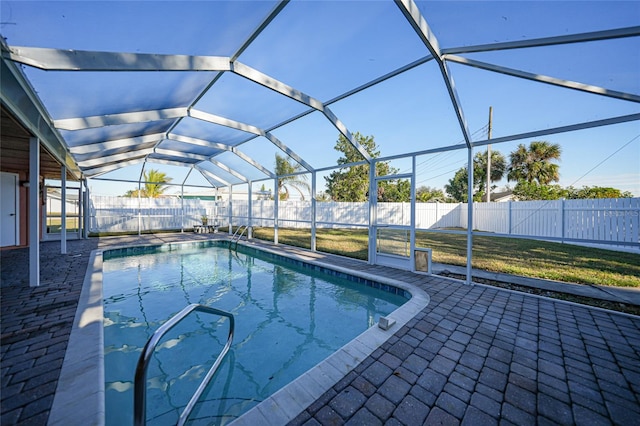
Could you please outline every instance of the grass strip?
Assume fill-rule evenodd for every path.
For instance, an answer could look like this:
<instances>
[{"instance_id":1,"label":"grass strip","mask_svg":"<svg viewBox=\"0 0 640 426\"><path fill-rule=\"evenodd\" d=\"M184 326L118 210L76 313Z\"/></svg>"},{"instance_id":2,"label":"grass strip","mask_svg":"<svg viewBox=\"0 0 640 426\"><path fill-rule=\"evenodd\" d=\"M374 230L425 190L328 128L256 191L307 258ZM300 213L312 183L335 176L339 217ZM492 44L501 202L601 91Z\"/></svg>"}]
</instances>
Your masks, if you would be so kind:
<instances>
[{"instance_id":1,"label":"grass strip","mask_svg":"<svg viewBox=\"0 0 640 426\"><path fill-rule=\"evenodd\" d=\"M546 241L484 236L473 236L473 268L494 272L573 283L625 287L640 287L640 255L636 254ZM316 247L318 251L366 260L368 251L368 229L318 229L316 233ZM432 248L434 262L462 266L466 266L466 235L450 234L416 231L416 246ZM310 249L310 230L304 229L278 228L279 243ZM273 228L254 228L254 237L273 242Z\"/></svg>"}]
</instances>

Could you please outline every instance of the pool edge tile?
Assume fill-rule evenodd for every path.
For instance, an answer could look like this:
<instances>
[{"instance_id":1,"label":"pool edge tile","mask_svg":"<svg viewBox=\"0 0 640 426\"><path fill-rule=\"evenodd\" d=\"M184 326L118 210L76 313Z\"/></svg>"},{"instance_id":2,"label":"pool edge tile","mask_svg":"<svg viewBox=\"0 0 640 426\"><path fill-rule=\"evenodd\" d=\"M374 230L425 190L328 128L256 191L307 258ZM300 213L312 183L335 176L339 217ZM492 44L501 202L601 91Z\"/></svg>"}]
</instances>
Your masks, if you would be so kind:
<instances>
[{"instance_id":1,"label":"pool edge tile","mask_svg":"<svg viewBox=\"0 0 640 426\"><path fill-rule=\"evenodd\" d=\"M105 392L104 385L104 362L103 353L104 341L102 295L102 251L94 250L90 256L88 267L86 272L71 332L48 420L48 425L104 425L106 409L104 399ZM90 356L87 356L87 341L92 342L98 346L93 350L89 349ZM82 413L81 419L78 413Z\"/></svg>"}]
</instances>

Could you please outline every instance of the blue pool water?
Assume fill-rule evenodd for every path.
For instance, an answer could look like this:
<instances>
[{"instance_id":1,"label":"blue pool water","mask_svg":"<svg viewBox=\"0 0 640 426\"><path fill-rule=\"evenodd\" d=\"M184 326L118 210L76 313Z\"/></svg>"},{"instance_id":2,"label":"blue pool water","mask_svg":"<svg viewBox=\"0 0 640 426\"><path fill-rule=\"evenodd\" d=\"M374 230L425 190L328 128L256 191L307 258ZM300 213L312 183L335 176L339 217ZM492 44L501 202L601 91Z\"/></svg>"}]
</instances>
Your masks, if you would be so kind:
<instances>
[{"instance_id":1,"label":"blue pool water","mask_svg":"<svg viewBox=\"0 0 640 426\"><path fill-rule=\"evenodd\" d=\"M190 417L194 424L224 424L236 418L321 361L405 302L408 296L404 291L381 285L394 293L374 288L382 286L375 283L328 274L265 254L230 250L226 247L212 246L130 255L105 253L103 269L106 405L106 421L108 425L132 425L133 381L135 367L143 346L157 328L188 304L199 303L232 312L236 319L235 337L230 351ZM147 384L147 422L156 425L173 424L226 342L228 327L228 320L203 313L193 313L168 333L161 341L148 369Z\"/></svg>"}]
</instances>

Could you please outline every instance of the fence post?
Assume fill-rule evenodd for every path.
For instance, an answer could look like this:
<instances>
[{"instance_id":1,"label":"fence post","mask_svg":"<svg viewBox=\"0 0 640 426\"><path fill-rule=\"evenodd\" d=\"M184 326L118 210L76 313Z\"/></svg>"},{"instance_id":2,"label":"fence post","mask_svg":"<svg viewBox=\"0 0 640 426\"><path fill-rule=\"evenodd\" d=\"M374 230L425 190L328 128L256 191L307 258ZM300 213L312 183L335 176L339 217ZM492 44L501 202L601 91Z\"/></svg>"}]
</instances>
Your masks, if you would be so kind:
<instances>
[{"instance_id":1,"label":"fence post","mask_svg":"<svg viewBox=\"0 0 640 426\"><path fill-rule=\"evenodd\" d=\"M561 222L562 220L561 229L561 243L564 243L565 235L565 201L567 201L563 198L562 197L560 206L561 210Z\"/></svg>"},{"instance_id":2,"label":"fence post","mask_svg":"<svg viewBox=\"0 0 640 426\"><path fill-rule=\"evenodd\" d=\"M512 202L510 199L508 202L508 234L511 234L512 232Z\"/></svg>"}]
</instances>

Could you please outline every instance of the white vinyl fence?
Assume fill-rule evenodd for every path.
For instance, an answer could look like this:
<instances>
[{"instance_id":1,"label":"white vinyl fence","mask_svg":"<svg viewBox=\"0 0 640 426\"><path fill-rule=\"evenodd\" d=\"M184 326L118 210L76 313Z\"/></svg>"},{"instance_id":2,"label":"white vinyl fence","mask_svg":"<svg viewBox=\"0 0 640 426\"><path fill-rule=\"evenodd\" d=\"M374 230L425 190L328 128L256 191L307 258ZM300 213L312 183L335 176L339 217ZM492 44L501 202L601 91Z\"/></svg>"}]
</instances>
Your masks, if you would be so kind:
<instances>
[{"instance_id":1,"label":"white vinyl fence","mask_svg":"<svg viewBox=\"0 0 640 426\"><path fill-rule=\"evenodd\" d=\"M528 237L612 243L640 246L639 232L640 226L640 198L567 200L490 203L474 203L474 230L492 233ZM184 199L184 211L181 200L172 198L152 199L143 198L138 215L138 198L92 196L90 207L90 232L137 232L140 225L142 231L151 230L190 229L201 223L201 216L206 213L210 223L226 227L230 223L235 226L249 224L249 202L233 200L230 210L227 202ZM316 226L322 228L367 227L369 218L369 203L317 202L316 207ZM416 229L467 228L467 205L446 203L416 203ZM310 201L279 201L278 206L279 227L310 228L312 219L312 205ZM410 203L378 203L378 223L389 225L410 225ZM273 200L253 200L251 204L251 225L256 226L273 227L276 206Z\"/></svg>"},{"instance_id":2,"label":"white vinyl fence","mask_svg":"<svg viewBox=\"0 0 640 426\"><path fill-rule=\"evenodd\" d=\"M639 231L640 227L640 198L623 198L619 199L594 199L539 201L496 203L474 203L474 230L521 236L545 237L553 239L614 243L623 243L631 245L640 245ZM461 227L467 222L467 211L466 206L460 210Z\"/></svg>"},{"instance_id":3,"label":"white vinyl fence","mask_svg":"<svg viewBox=\"0 0 640 426\"><path fill-rule=\"evenodd\" d=\"M214 200L184 199L184 211L183 209L182 200L173 198L141 198L139 203L138 198L107 196L91 196L90 203L90 221L89 232L109 233L146 231L151 230L172 230L184 228L192 229L194 225L202 224L201 219L204 214L213 222L218 209Z\"/></svg>"}]
</instances>

